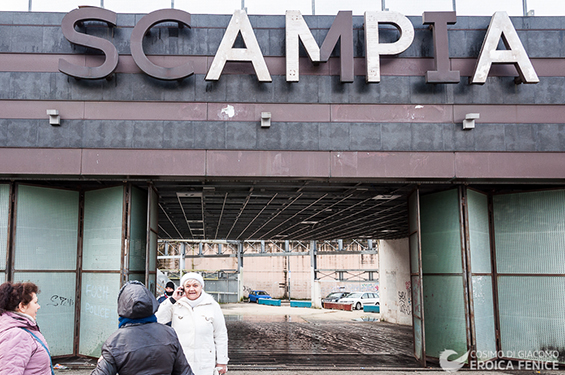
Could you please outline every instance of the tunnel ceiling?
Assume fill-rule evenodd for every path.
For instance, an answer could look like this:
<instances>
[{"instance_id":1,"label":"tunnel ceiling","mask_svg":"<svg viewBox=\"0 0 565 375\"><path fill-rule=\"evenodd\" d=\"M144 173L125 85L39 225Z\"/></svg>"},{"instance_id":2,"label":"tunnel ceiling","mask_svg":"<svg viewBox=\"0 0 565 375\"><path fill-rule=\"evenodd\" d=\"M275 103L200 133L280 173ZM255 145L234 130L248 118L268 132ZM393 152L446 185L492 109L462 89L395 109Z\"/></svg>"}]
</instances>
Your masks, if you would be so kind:
<instances>
[{"instance_id":1,"label":"tunnel ceiling","mask_svg":"<svg viewBox=\"0 0 565 375\"><path fill-rule=\"evenodd\" d=\"M311 240L363 238L380 239L392 239L406 237L408 233L408 216L407 201L408 195L414 188L414 184L396 183L375 185L370 183L285 180L281 181L240 181L154 182L159 194L159 237L163 239L252 240Z\"/></svg>"}]
</instances>

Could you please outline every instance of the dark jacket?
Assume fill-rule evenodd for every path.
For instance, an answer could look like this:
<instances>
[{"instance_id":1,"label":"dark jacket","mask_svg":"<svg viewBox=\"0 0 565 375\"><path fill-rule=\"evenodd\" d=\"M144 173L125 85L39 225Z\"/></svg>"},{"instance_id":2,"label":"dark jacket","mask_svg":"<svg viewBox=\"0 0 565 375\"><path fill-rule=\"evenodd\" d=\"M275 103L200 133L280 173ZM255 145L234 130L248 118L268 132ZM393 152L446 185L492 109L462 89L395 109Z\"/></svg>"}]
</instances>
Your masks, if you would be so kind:
<instances>
[{"instance_id":1,"label":"dark jacket","mask_svg":"<svg viewBox=\"0 0 565 375\"><path fill-rule=\"evenodd\" d=\"M165 294L160 295L157 299L157 302L160 304L164 301L168 299L170 297Z\"/></svg>"},{"instance_id":2,"label":"dark jacket","mask_svg":"<svg viewBox=\"0 0 565 375\"><path fill-rule=\"evenodd\" d=\"M115 375L118 371L120 375L161 375L165 374L178 375L193 375L190 367L187 362L175 332L172 328L156 322L144 323L130 322L125 324L115 332L107 339L102 348L102 354L95 369L90 375ZM145 319L152 316L158 307L157 302L152 294L140 282L128 282L121 290L118 299L118 315L122 318L126 318L130 320Z\"/></svg>"}]
</instances>

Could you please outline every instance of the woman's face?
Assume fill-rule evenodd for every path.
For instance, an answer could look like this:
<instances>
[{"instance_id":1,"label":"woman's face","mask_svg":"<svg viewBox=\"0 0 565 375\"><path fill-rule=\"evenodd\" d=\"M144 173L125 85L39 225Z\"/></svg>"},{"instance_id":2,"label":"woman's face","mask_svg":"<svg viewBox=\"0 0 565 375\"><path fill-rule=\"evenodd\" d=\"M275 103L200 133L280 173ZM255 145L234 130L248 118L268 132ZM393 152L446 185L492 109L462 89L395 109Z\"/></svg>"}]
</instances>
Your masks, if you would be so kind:
<instances>
[{"instance_id":1,"label":"woman's face","mask_svg":"<svg viewBox=\"0 0 565 375\"><path fill-rule=\"evenodd\" d=\"M39 310L40 306L38 303L38 299L36 293L32 293L32 299L29 304L25 305L25 306L20 303L17 308L17 312L18 311L25 314L30 316L35 319L36 319L37 311Z\"/></svg>"},{"instance_id":2,"label":"woman's face","mask_svg":"<svg viewBox=\"0 0 565 375\"><path fill-rule=\"evenodd\" d=\"M196 300L201 294L203 289L201 284L197 281L193 279L190 279L185 282L184 286L185 296L190 300Z\"/></svg>"}]
</instances>

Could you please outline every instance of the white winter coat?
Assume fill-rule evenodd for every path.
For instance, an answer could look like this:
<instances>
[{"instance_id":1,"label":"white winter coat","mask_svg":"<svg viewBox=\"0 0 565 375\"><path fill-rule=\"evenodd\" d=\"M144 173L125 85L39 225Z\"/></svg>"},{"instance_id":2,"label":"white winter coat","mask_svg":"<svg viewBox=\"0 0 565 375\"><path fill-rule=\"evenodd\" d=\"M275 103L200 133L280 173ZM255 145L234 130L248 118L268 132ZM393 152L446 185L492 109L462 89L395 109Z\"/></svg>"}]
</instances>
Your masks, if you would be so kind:
<instances>
[{"instance_id":1,"label":"white winter coat","mask_svg":"<svg viewBox=\"0 0 565 375\"><path fill-rule=\"evenodd\" d=\"M223 314L219 305L211 296L202 291L202 301L193 308L189 305L187 297L183 297L173 304L170 299L161 303L158 310L155 314L159 323L165 324L169 322L176 332L186 357L195 375L212 375L216 364L227 364L229 359L227 345L228 340L227 331Z\"/></svg>"}]
</instances>

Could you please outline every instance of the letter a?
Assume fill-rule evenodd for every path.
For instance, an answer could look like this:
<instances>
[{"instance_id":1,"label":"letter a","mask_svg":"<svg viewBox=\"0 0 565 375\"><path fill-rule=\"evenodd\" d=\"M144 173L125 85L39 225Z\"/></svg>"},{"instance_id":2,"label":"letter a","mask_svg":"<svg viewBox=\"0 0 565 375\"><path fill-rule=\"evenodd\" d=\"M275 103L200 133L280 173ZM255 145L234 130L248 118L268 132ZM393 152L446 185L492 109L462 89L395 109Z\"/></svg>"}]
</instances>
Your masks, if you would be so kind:
<instances>
[{"instance_id":1,"label":"letter a","mask_svg":"<svg viewBox=\"0 0 565 375\"><path fill-rule=\"evenodd\" d=\"M507 13L503 11L499 11L494 13L487 31L475 69L471 82L473 84L484 84L493 63L499 63L514 64L523 83L538 83L539 79L529 58ZM507 50L496 50L501 37Z\"/></svg>"},{"instance_id":2,"label":"letter a","mask_svg":"<svg viewBox=\"0 0 565 375\"><path fill-rule=\"evenodd\" d=\"M233 15L228 26L206 77L205 80L219 80L224 67L227 61L251 61L259 81L266 82L271 82L272 80L263 56L249 20L244 10L236 10ZM233 48L234 43L240 31L246 48Z\"/></svg>"}]
</instances>

